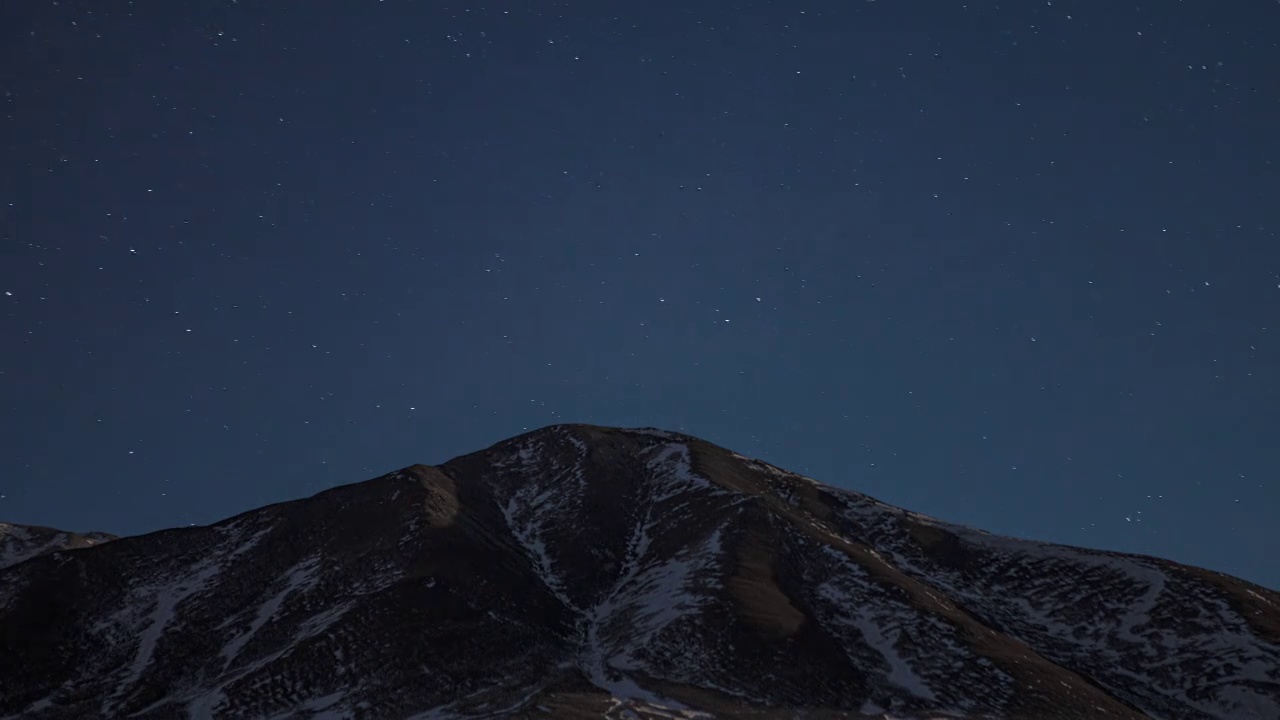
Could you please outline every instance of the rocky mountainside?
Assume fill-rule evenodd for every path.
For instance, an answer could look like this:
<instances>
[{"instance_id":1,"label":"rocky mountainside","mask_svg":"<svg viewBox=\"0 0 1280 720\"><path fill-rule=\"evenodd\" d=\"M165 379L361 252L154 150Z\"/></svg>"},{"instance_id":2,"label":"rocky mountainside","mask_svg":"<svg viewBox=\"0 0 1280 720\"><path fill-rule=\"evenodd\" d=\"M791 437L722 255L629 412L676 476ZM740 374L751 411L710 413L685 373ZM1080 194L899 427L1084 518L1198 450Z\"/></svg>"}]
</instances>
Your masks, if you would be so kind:
<instances>
[{"instance_id":1,"label":"rocky mountainside","mask_svg":"<svg viewBox=\"0 0 1280 720\"><path fill-rule=\"evenodd\" d=\"M0 718L418 718L509 717L572 718L1157 718L1168 720L1280 719L1280 593L1225 575L1157 559L1004 538L911 513L674 433L574 425L546 428L434 467L421 465L301 500L261 508L207 527L183 528L35 555L0 571Z\"/></svg>"},{"instance_id":2,"label":"rocky mountainside","mask_svg":"<svg viewBox=\"0 0 1280 720\"><path fill-rule=\"evenodd\" d=\"M78 533L62 531L45 527L0 523L0 570L39 555L53 551L88 547L115 539L115 536L104 533Z\"/></svg>"}]
</instances>

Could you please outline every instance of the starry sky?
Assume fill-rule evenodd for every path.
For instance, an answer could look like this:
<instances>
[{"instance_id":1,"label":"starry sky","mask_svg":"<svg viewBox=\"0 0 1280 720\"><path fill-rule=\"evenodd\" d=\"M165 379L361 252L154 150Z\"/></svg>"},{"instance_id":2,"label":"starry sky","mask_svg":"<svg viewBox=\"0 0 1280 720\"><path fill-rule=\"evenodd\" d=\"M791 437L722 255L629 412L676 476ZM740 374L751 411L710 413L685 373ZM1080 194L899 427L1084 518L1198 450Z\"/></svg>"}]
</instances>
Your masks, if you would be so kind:
<instances>
[{"instance_id":1,"label":"starry sky","mask_svg":"<svg viewBox=\"0 0 1280 720\"><path fill-rule=\"evenodd\" d=\"M217 519L421 462L437 463L533 428L566 421L679 430L913 510L1000 533L1173 558L1280 588L1280 482L1280 75L1280 3L1192 0L1141 5L1100 0L615 1L445 3L402 0L38 0L0 5L3 236L0 240L0 520L129 534Z\"/></svg>"}]
</instances>

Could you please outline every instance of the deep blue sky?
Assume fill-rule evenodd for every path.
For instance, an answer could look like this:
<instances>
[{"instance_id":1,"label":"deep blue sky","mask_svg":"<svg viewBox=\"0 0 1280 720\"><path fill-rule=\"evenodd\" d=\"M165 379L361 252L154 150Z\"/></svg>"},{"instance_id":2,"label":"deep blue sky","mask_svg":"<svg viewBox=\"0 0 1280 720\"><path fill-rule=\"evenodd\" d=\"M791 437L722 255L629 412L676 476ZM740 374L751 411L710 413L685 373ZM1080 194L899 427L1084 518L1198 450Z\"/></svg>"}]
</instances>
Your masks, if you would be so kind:
<instances>
[{"instance_id":1,"label":"deep blue sky","mask_svg":"<svg viewBox=\"0 0 1280 720\"><path fill-rule=\"evenodd\" d=\"M540 425L571 422L674 428L910 509L1012 535L1171 557L1280 587L1280 237L1280 5L1273 2L895 1L458 3L387 1L154 0L131 2L9 2L0 7L4 217L0 270L0 519L125 534L206 521L420 462L438 463Z\"/></svg>"}]
</instances>

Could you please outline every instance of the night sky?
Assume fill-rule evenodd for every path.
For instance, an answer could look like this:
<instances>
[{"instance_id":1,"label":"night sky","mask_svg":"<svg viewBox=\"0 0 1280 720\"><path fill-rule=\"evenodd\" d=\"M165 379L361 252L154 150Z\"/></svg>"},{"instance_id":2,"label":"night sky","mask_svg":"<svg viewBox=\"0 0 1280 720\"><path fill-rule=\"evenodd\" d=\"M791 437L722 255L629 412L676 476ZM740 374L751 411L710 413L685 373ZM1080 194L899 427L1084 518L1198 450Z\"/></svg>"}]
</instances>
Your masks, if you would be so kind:
<instances>
[{"instance_id":1,"label":"night sky","mask_svg":"<svg viewBox=\"0 0 1280 720\"><path fill-rule=\"evenodd\" d=\"M0 248L0 520L127 534L201 523L419 463L437 463L542 425L569 422L672 428L910 509L1005 534L1168 557L1280 587L1280 44L1280 4L1264 0L1119 3L1108 0L856 0L435 3L404 0L35 0L0 4L0 52L3 233Z\"/></svg>"}]
</instances>

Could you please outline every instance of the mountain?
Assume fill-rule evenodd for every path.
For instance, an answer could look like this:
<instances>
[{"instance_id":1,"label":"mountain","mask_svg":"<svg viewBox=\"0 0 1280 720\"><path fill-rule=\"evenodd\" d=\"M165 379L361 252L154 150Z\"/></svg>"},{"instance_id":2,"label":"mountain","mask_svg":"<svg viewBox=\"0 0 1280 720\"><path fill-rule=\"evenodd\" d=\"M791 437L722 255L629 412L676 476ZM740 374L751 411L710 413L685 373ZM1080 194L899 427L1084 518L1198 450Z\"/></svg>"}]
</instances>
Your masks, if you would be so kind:
<instances>
[{"instance_id":1,"label":"mountain","mask_svg":"<svg viewBox=\"0 0 1280 720\"><path fill-rule=\"evenodd\" d=\"M584 718L935 718L1280 719L1280 593L1232 577L1159 559L1011 539L935 520L808 479L691 437L662 431L563 425L532 432L438 466L420 465L300 500L264 507L209 526L176 529L36 555L0 571L0 716L12 718Z\"/></svg>"},{"instance_id":2,"label":"mountain","mask_svg":"<svg viewBox=\"0 0 1280 720\"><path fill-rule=\"evenodd\" d=\"M45 527L0 523L0 570L39 555L59 550L74 549L93 546L114 539L115 536L104 533L78 533L62 531Z\"/></svg>"}]
</instances>

